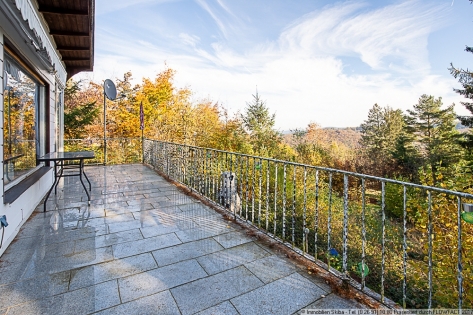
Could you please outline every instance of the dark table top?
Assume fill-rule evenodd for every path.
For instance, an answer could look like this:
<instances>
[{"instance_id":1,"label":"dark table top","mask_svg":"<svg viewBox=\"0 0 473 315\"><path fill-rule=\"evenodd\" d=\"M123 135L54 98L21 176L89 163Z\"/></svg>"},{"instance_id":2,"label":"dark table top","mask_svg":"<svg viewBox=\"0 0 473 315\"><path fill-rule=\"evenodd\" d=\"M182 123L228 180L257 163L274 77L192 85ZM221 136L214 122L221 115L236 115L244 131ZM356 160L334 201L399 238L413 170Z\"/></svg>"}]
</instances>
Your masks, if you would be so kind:
<instances>
[{"instance_id":1,"label":"dark table top","mask_svg":"<svg viewBox=\"0 0 473 315\"><path fill-rule=\"evenodd\" d=\"M93 151L76 151L74 152L52 152L45 155L39 158L38 157L38 161L43 162L51 161L72 160L91 159L95 158L95 155Z\"/></svg>"}]
</instances>

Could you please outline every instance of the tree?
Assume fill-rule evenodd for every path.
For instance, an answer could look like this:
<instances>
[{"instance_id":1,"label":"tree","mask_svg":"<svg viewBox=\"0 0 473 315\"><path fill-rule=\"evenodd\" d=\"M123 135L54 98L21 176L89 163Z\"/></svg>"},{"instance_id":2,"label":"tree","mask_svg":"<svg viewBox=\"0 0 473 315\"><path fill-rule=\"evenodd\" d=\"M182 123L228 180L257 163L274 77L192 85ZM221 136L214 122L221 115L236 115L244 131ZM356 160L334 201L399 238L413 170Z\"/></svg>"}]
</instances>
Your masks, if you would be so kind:
<instances>
[{"instance_id":1,"label":"tree","mask_svg":"<svg viewBox=\"0 0 473 315\"><path fill-rule=\"evenodd\" d=\"M415 144L422 159L422 165L430 168L432 176L432 181L435 186L438 182L437 172L440 166L446 167L450 166L459 160L460 148L458 144L459 133L455 128L455 120L454 103L445 109L441 109L443 104L441 97L437 98L423 94L419 99L418 103L414 105L413 110L407 110L408 113L406 131L415 136Z\"/></svg>"},{"instance_id":2,"label":"tree","mask_svg":"<svg viewBox=\"0 0 473 315\"><path fill-rule=\"evenodd\" d=\"M81 92L80 81L75 81L72 79L67 82L64 92L65 105L64 114L64 129L65 137L71 139L77 139L84 138L87 132L86 127L92 125L99 113L99 109L96 105L96 101L91 101L86 93Z\"/></svg>"},{"instance_id":3,"label":"tree","mask_svg":"<svg viewBox=\"0 0 473 315\"><path fill-rule=\"evenodd\" d=\"M369 110L368 117L361 126L362 130L361 144L364 150L366 155L372 163L368 163L369 172L381 176L386 176L391 175L394 171L394 167L393 155L396 150L396 145L404 127L404 116L401 110L395 110L388 106L383 108L376 104ZM381 161L385 163L378 163Z\"/></svg>"},{"instance_id":4,"label":"tree","mask_svg":"<svg viewBox=\"0 0 473 315\"><path fill-rule=\"evenodd\" d=\"M401 110L395 110L388 106L382 109L378 104L374 104L374 106L369 110L368 117L361 126L362 130L362 136L361 141L363 146L370 152L378 155L380 154L386 157L390 155L394 150L397 139L401 133L404 125L403 115Z\"/></svg>"},{"instance_id":5,"label":"tree","mask_svg":"<svg viewBox=\"0 0 473 315\"><path fill-rule=\"evenodd\" d=\"M404 128L397 138L392 156L396 162L397 167L399 175L403 178L407 178L410 182L419 182L418 174L418 170L421 164L421 160L416 146L415 145L415 136L413 135ZM407 120L407 117L404 119ZM407 125L407 122L404 124Z\"/></svg>"},{"instance_id":6,"label":"tree","mask_svg":"<svg viewBox=\"0 0 473 315\"><path fill-rule=\"evenodd\" d=\"M254 153L260 155L270 155L274 154L281 139L281 135L274 129L275 121L275 114L270 114L268 108L259 96L258 92L256 92L251 103L247 103L244 114L241 115L244 126L250 137L250 142L253 148Z\"/></svg>"}]
</instances>

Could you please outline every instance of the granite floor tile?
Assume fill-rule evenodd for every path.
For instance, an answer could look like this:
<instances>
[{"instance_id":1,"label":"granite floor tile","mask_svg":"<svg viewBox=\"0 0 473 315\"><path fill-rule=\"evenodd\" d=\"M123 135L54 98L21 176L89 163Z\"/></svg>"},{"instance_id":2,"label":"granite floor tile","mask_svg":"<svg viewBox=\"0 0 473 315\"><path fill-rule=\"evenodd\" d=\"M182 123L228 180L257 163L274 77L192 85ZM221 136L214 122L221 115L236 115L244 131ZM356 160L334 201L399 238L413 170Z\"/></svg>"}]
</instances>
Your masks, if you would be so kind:
<instances>
[{"instance_id":1,"label":"granite floor tile","mask_svg":"<svg viewBox=\"0 0 473 315\"><path fill-rule=\"evenodd\" d=\"M264 284L252 274L249 270L242 266L236 268L180 286L170 290L179 308L183 315L192 314L203 310L221 303L227 300L260 287Z\"/></svg>"},{"instance_id":2,"label":"granite floor tile","mask_svg":"<svg viewBox=\"0 0 473 315\"><path fill-rule=\"evenodd\" d=\"M115 258L121 258L125 257L153 251L159 249L176 245L182 243L173 232L172 234L167 234L135 241L131 243L124 243L118 244L113 246L113 253Z\"/></svg>"},{"instance_id":3,"label":"granite floor tile","mask_svg":"<svg viewBox=\"0 0 473 315\"><path fill-rule=\"evenodd\" d=\"M207 273L211 274L215 274L244 264L250 262L257 260L270 255L267 251L254 243L248 243L220 251L204 256L197 258L198 261Z\"/></svg>"},{"instance_id":4,"label":"granite floor tile","mask_svg":"<svg viewBox=\"0 0 473 315\"><path fill-rule=\"evenodd\" d=\"M178 200L169 200L167 201L158 201L157 203L157 207L169 207L182 205L186 203L187 202L182 201L182 202Z\"/></svg>"},{"instance_id":5,"label":"granite floor tile","mask_svg":"<svg viewBox=\"0 0 473 315\"><path fill-rule=\"evenodd\" d=\"M128 315L132 314L137 315L147 315L151 314L168 315L181 315L181 314L172 296L169 291L164 291L159 293L139 299L110 308L95 314L98 315Z\"/></svg>"},{"instance_id":6,"label":"granite floor tile","mask_svg":"<svg viewBox=\"0 0 473 315\"><path fill-rule=\"evenodd\" d=\"M166 201L170 199L164 195L160 192L155 192L157 193L152 193L144 194L144 195L148 201L149 202L153 203L157 203L162 201Z\"/></svg>"},{"instance_id":7,"label":"granite floor tile","mask_svg":"<svg viewBox=\"0 0 473 315\"><path fill-rule=\"evenodd\" d=\"M11 284L0 286L0 308L5 308L28 302L47 297L66 292L70 278L70 271L66 271L58 273L16 282Z\"/></svg>"},{"instance_id":8,"label":"granite floor tile","mask_svg":"<svg viewBox=\"0 0 473 315\"><path fill-rule=\"evenodd\" d=\"M196 313L196 315L240 315L230 302L227 301L222 303L215 306L209 308L200 312Z\"/></svg>"},{"instance_id":9,"label":"granite floor tile","mask_svg":"<svg viewBox=\"0 0 473 315\"><path fill-rule=\"evenodd\" d=\"M112 247L107 247L89 250L67 256L52 257L48 256L42 257L35 257L36 259L31 261L24 275L26 278L34 277L35 274L40 273L54 273L100 263L113 260Z\"/></svg>"},{"instance_id":10,"label":"granite floor tile","mask_svg":"<svg viewBox=\"0 0 473 315\"><path fill-rule=\"evenodd\" d=\"M1 273L0 281L0 285L3 285L15 282L20 280L28 267L29 261L15 262L8 262L0 261L0 275ZM37 275L35 276L39 276L41 275Z\"/></svg>"},{"instance_id":11,"label":"granite floor tile","mask_svg":"<svg viewBox=\"0 0 473 315\"><path fill-rule=\"evenodd\" d=\"M159 266L162 266L171 264L186 260L195 258L219 251L224 248L213 239L205 239L197 241L186 243L162 249L154 251L152 253L158 263Z\"/></svg>"},{"instance_id":12,"label":"granite floor tile","mask_svg":"<svg viewBox=\"0 0 473 315\"><path fill-rule=\"evenodd\" d=\"M114 279L125 277L156 268L158 267L153 257L150 253L143 254L129 257L91 266L75 269L71 271L71 278L69 290L74 290L80 288L89 286Z\"/></svg>"},{"instance_id":13,"label":"granite floor tile","mask_svg":"<svg viewBox=\"0 0 473 315\"><path fill-rule=\"evenodd\" d=\"M115 223L109 224L108 223L109 233L116 233L125 231L129 230L138 229L142 227L148 226L152 226L151 225L150 223L144 224L138 220L132 220L134 221L120 222Z\"/></svg>"},{"instance_id":14,"label":"granite floor tile","mask_svg":"<svg viewBox=\"0 0 473 315\"><path fill-rule=\"evenodd\" d=\"M183 243L190 242L203 239L208 238L215 236L219 234L219 232L214 230L208 230L204 228L198 227L192 229L182 230L174 233L177 235L177 236Z\"/></svg>"},{"instance_id":15,"label":"granite floor tile","mask_svg":"<svg viewBox=\"0 0 473 315\"><path fill-rule=\"evenodd\" d=\"M69 256L73 255L74 251L74 249L75 241L70 241L66 242L47 245L42 248L41 248L44 252L44 256L52 257L65 256Z\"/></svg>"},{"instance_id":16,"label":"granite floor tile","mask_svg":"<svg viewBox=\"0 0 473 315\"><path fill-rule=\"evenodd\" d=\"M61 228L52 231L48 234L44 235L45 244L51 244L64 242L73 241L86 238L94 237L106 234L108 234L108 230L104 225L104 228L98 231L94 228L84 227L86 228L78 228L66 230Z\"/></svg>"},{"instance_id":17,"label":"granite floor tile","mask_svg":"<svg viewBox=\"0 0 473 315\"><path fill-rule=\"evenodd\" d=\"M87 314L99 311L119 304L120 302L117 281L113 280L108 282L58 295L45 299L17 306L10 309L8 314L18 315L31 314L59 314L64 315Z\"/></svg>"},{"instance_id":18,"label":"granite floor tile","mask_svg":"<svg viewBox=\"0 0 473 315\"><path fill-rule=\"evenodd\" d=\"M198 228L199 226L198 224L187 217L181 212L175 213L166 213L158 209L159 213L159 217L161 218L161 223L169 225L173 225L178 227L182 230L184 230L194 228Z\"/></svg>"},{"instance_id":19,"label":"granite floor tile","mask_svg":"<svg viewBox=\"0 0 473 315\"><path fill-rule=\"evenodd\" d=\"M125 208L122 208L126 211L131 212L136 212L140 211L151 210L155 208L155 206L151 203L148 202L137 205L129 205Z\"/></svg>"},{"instance_id":20,"label":"granite floor tile","mask_svg":"<svg viewBox=\"0 0 473 315\"><path fill-rule=\"evenodd\" d=\"M283 278L232 299L230 300L241 315L283 315L292 314L312 302L321 298L321 295L327 294L326 292L314 284L298 274L295 273Z\"/></svg>"},{"instance_id":21,"label":"granite floor tile","mask_svg":"<svg viewBox=\"0 0 473 315\"><path fill-rule=\"evenodd\" d=\"M265 283L269 283L276 280L289 275L297 271L297 268L290 262L284 259L274 255L253 261L244 265L251 271L261 280Z\"/></svg>"},{"instance_id":22,"label":"granite floor tile","mask_svg":"<svg viewBox=\"0 0 473 315\"><path fill-rule=\"evenodd\" d=\"M13 242L6 250L1 257L0 267L1 269L2 264L11 264L25 261L30 259L34 252L38 250L40 251L44 251L45 247L44 240L41 236L36 239L34 238L23 238L18 240L17 242ZM60 251L61 249L58 248L57 251ZM38 249L34 251L33 249Z\"/></svg>"},{"instance_id":23,"label":"granite floor tile","mask_svg":"<svg viewBox=\"0 0 473 315\"><path fill-rule=\"evenodd\" d=\"M94 248L98 248L105 247L122 243L143 239L143 237L139 229L132 229L134 230L129 230L121 232L103 235L94 238L86 239L82 239L75 242L74 252L80 252L85 250L89 250Z\"/></svg>"},{"instance_id":24,"label":"granite floor tile","mask_svg":"<svg viewBox=\"0 0 473 315\"><path fill-rule=\"evenodd\" d=\"M155 269L124 278L119 279L119 285L121 298L123 302L125 302L149 295L157 293L207 276L207 274L195 260L188 260L182 262Z\"/></svg>"},{"instance_id":25,"label":"granite floor tile","mask_svg":"<svg viewBox=\"0 0 473 315\"><path fill-rule=\"evenodd\" d=\"M181 229L177 226L173 225L162 224L160 224L155 226L145 227L140 229L144 237L147 238L165 234L167 234L179 231Z\"/></svg>"},{"instance_id":26,"label":"granite floor tile","mask_svg":"<svg viewBox=\"0 0 473 315\"><path fill-rule=\"evenodd\" d=\"M124 222L132 221L135 220L132 213L123 213L125 214L114 215L105 217L104 220L105 223L110 224Z\"/></svg>"},{"instance_id":27,"label":"granite floor tile","mask_svg":"<svg viewBox=\"0 0 473 315\"><path fill-rule=\"evenodd\" d=\"M192 204L182 205L177 207L184 213L184 214L186 218L210 217L212 217L216 215L215 211L212 210L207 207L204 206L200 203L194 203Z\"/></svg>"},{"instance_id":28,"label":"granite floor tile","mask_svg":"<svg viewBox=\"0 0 473 315\"><path fill-rule=\"evenodd\" d=\"M365 309L367 306L362 305L354 300L342 298L332 293L323 298L319 299L313 303L302 308L306 309ZM300 310L294 314L301 314Z\"/></svg>"},{"instance_id":29,"label":"granite floor tile","mask_svg":"<svg viewBox=\"0 0 473 315\"><path fill-rule=\"evenodd\" d=\"M215 240L225 248L228 248L236 246L253 241L252 237L247 236L244 231L234 231L236 232L232 232L219 235L214 237Z\"/></svg>"}]
</instances>

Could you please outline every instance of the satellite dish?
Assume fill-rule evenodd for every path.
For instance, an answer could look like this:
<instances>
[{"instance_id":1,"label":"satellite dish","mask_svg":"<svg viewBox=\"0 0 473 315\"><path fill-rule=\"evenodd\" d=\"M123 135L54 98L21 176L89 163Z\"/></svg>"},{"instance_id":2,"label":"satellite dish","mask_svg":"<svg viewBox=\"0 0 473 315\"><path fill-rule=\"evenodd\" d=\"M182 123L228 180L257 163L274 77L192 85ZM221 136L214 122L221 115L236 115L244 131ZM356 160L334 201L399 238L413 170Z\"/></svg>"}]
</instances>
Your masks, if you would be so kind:
<instances>
[{"instance_id":1,"label":"satellite dish","mask_svg":"<svg viewBox=\"0 0 473 315\"><path fill-rule=\"evenodd\" d=\"M112 101L116 99L117 93L116 87L114 83L109 79L106 79L104 82L104 92L107 98Z\"/></svg>"}]
</instances>

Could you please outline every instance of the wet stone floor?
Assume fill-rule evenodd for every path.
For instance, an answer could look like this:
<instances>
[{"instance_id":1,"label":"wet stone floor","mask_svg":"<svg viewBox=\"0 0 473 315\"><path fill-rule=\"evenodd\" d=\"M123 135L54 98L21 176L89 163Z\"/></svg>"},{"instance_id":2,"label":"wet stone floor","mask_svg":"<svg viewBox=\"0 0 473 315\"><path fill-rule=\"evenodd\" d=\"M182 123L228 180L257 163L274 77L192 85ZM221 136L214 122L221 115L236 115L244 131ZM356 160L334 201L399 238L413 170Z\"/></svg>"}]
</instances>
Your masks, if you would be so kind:
<instances>
[{"instance_id":1,"label":"wet stone floor","mask_svg":"<svg viewBox=\"0 0 473 315\"><path fill-rule=\"evenodd\" d=\"M57 194L52 193L47 203L47 212L43 214L43 204L39 205L10 246L0 258L0 314L221 314L299 314L302 308L363 308L359 303L336 296L323 281L310 275L283 256L266 247L247 235L242 228L223 219L220 214L187 196L144 165L86 166L86 172L92 184L91 206L77 177L64 178L59 185Z\"/></svg>"}]
</instances>

